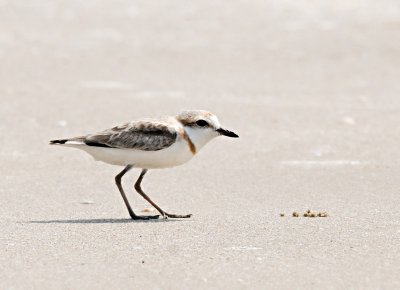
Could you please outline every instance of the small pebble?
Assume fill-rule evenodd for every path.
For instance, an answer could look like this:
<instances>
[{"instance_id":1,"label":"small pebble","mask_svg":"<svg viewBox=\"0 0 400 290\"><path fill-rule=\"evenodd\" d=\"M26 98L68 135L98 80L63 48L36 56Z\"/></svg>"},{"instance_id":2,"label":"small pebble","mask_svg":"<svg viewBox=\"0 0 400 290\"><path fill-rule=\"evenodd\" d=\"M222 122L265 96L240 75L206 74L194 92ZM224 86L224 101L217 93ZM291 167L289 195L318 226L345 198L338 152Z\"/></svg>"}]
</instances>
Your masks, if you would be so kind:
<instances>
[{"instance_id":1,"label":"small pebble","mask_svg":"<svg viewBox=\"0 0 400 290\"><path fill-rule=\"evenodd\" d=\"M146 208L141 211L143 212L152 212L156 209L152 208Z\"/></svg>"},{"instance_id":2,"label":"small pebble","mask_svg":"<svg viewBox=\"0 0 400 290\"><path fill-rule=\"evenodd\" d=\"M96 203L93 201L88 200L80 202L82 204L92 204Z\"/></svg>"},{"instance_id":3,"label":"small pebble","mask_svg":"<svg viewBox=\"0 0 400 290\"><path fill-rule=\"evenodd\" d=\"M325 212L313 212L309 209L305 212L304 212L302 216L305 217L312 217L310 218L319 217L326 217L329 215ZM292 214L293 217L298 217L301 215L297 212L295 210ZM280 213L280 217L284 217L285 215L284 213Z\"/></svg>"}]
</instances>

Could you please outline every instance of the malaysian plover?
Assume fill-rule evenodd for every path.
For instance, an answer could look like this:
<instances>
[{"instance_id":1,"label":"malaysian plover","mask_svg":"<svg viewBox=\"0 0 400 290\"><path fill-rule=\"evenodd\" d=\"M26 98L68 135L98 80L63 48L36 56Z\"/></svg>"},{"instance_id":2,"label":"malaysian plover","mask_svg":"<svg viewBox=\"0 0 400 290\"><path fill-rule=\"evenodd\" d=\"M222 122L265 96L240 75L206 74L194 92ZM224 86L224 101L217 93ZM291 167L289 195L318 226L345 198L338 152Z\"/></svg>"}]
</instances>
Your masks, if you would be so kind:
<instances>
[{"instance_id":1,"label":"malaysian plover","mask_svg":"<svg viewBox=\"0 0 400 290\"><path fill-rule=\"evenodd\" d=\"M139 194L158 210L163 217L178 218L189 218L192 214L182 215L170 214L164 211L145 194L141 187L141 183L148 169L165 168L177 166L187 162L207 143L214 138L221 135L232 137L238 137L238 135L221 127L217 117L208 111L199 110L183 111L177 116L166 117L162 119L146 119L129 122L98 133L66 139L52 140L49 144L65 146L80 149L90 154L97 160L114 165L124 166L123 170L115 177L116 184L132 219L154 219L160 216L140 216L135 214L130 205L121 184L122 176L133 168L142 168L141 173L134 187Z\"/></svg>"}]
</instances>

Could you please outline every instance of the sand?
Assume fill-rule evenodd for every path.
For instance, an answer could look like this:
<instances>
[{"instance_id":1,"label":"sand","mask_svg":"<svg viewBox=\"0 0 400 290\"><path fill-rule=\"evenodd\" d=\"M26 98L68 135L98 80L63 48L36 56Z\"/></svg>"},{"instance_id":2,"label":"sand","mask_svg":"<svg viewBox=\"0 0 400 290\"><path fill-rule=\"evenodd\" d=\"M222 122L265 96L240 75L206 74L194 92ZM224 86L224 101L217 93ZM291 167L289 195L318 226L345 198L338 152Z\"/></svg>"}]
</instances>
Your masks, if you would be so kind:
<instances>
[{"instance_id":1,"label":"sand","mask_svg":"<svg viewBox=\"0 0 400 290\"><path fill-rule=\"evenodd\" d=\"M400 288L400 195L399 191L400 91L400 8L397 1L248 1L94 1L0 1L0 184L0 289L388 289ZM239 139L220 138L207 145L189 164L171 169L150 171L143 184L144 190L168 212L194 215L190 220L131 221L114 182L114 177L122 168L96 162L79 150L49 147L47 140L95 132L132 119L178 113L185 108L208 109L217 114L224 125L240 135ZM139 169L126 176L124 183L133 207L138 213L150 207L132 188ZM329 213L327 218L291 217L293 210L302 213L308 209Z\"/></svg>"}]
</instances>

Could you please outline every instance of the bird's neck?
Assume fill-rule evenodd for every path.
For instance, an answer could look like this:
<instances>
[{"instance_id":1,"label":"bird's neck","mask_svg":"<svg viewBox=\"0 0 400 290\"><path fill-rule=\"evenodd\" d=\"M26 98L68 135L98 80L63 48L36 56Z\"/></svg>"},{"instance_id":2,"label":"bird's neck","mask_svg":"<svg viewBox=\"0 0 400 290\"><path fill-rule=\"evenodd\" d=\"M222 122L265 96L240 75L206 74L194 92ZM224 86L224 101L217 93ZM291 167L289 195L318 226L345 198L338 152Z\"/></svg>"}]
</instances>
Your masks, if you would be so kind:
<instances>
[{"instance_id":1,"label":"bird's neck","mask_svg":"<svg viewBox=\"0 0 400 290\"><path fill-rule=\"evenodd\" d=\"M198 130L188 127L184 127L184 129L187 135L191 141L194 145L196 149L196 151L198 151L212 139L211 137L204 134L203 134Z\"/></svg>"}]
</instances>

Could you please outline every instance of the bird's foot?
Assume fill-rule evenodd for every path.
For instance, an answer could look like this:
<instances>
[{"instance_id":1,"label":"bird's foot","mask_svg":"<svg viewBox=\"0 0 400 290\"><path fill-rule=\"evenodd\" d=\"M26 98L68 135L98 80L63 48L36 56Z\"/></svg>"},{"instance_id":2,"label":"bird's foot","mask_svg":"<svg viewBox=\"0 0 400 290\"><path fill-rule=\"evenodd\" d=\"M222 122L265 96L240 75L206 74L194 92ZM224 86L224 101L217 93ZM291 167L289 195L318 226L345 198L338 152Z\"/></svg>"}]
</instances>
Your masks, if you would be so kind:
<instances>
[{"instance_id":1,"label":"bird's foot","mask_svg":"<svg viewBox=\"0 0 400 290\"><path fill-rule=\"evenodd\" d=\"M131 218L134 220L146 220L157 219L161 216L159 215L153 215L145 216L131 215Z\"/></svg>"},{"instance_id":2,"label":"bird's foot","mask_svg":"<svg viewBox=\"0 0 400 290\"><path fill-rule=\"evenodd\" d=\"M164 213L163 216L165 219L170 218L189 218L193 215L191 214L184 215L180 215L174 214Z\"/></svg>"}]
</instances>

